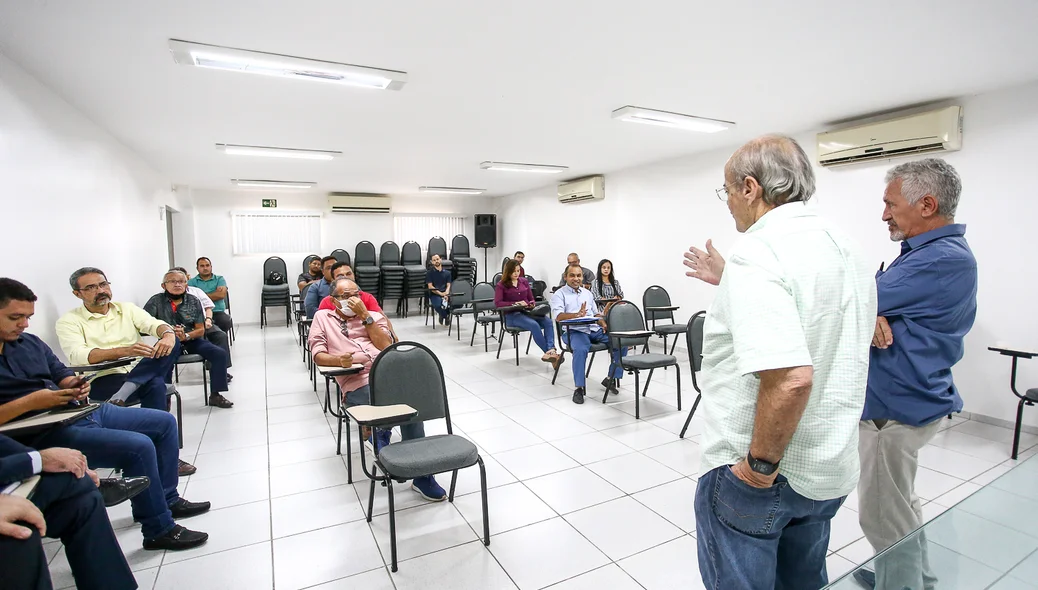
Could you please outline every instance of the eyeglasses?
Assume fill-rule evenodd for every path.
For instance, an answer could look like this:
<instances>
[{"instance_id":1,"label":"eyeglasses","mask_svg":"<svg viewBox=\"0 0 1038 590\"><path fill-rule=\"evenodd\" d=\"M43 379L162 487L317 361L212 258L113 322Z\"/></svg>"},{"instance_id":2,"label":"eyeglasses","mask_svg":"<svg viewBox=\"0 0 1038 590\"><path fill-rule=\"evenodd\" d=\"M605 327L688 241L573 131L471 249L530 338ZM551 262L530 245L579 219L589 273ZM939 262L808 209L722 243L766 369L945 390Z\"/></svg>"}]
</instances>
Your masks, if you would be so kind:
<instances>
[{"instance_id":1,"label":"eyeglasses","mask_svg":"<svg viewBox=\"0 0 1038 590\"><path fill-rule=\"evenodd\" d=\"M111 283L107 281L103 281L97 284L92 284L79 288L78 291L89 293L97 291L99 289L106 289L110 287Z\"/></svg>"},{"instance_id":2,"label":"eyeglasses","mask_svg":"<svg viewBox=\"0 0 1038 590\"><path fill-rule=\"evenodd\" d=\"M182 280L169 280L165 282L165 284L170 285L186 285L188 281Z\"/></svg>"},{"instance_id":3,"label":"eyeglasses","mask_svg":"<svg viewBox=\"0 0 1038 590\"><path fill-rule=\"evenodd\" d=\"M340 294L337 298L340 299L346 299L358 296L359 292L360 291L348 291Z\"/></svg>"},{"instance_id":4,"label":"eyeglasses","mask_svg":"<svg viewBox=\"0 0 1038 590\"><path fill-rule=\"evenodd\" d=\"M723 186L715 190L716 196L722 201L727 201L728 197L727 185L723 185Z\"/></svg>"}]
</instances>

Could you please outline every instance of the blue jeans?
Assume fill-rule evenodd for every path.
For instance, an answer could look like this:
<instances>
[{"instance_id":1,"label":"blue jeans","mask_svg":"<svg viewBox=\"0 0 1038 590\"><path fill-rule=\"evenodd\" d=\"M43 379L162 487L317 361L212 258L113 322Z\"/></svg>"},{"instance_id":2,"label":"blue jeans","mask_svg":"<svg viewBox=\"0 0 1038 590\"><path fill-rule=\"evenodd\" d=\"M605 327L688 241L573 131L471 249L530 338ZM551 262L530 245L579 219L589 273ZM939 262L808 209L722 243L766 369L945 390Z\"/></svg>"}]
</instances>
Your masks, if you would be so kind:
<instances>
[{"instance_id":1,"label":"blue jeans","mask_svg":"<svg viewBox=\"0 0 1038 590\"><path fill-rule=\"evenodd\" d=\"M828 582L825 559L830 535L830 522L846 497L822 501L814 501L804 497L793 490L784 476L779 475L774 485L766 489L755 488L739 480L727 465L706 472L699 480L695 501L699 567L705 587L710 590L813 590L824 587Z\"/></svg>"},{"instance_id":2,"label":"blue jeans","mask_svg":"<svg viewBox=\"0 0 1038 590\"><path fill-rule=\"evenodd\" d=\"M92 414L68 426L59 428L43 437L36 448L61 447L72 448L83 452L92 468L120 468L125 477L148 476L151 482L147 489L131 500L134 520L141 522L143 538L149 539L161 536L173 528L174 522L169 507L180 498L177 490L179 452L176 420L169 412L135 407L124 408L109 404L105 404Z\"/></svg>"},{"instance_id":3,"label":"blue jeans","mask_svg":"<svg viewBox=\"0 0 1038 590\"><path fill-rule=\"evenodd\" d=\"M91 385L90 399L96 401L105 401L112 397L127 381L138 384L138 388L128 399L129 404L140 401L143 408L147 408L166 411L167 406L165 378L172 370L173 364L181 354L181 344L176 342L170 354L156 359L142 358L130 372L110 374L94 380Z\"/></svg>"},{"instance_id":4,"label":"blue jeans","mask_svg":"<svg viewBox=\"0 0 1038 590\"><path fill-rule=\"evenodd\" d=\"M370 389L367 384L355 390L351 391L345 393L345 407L349 408L353 406L360 405L370 404ZM424 422L420 421L419 422L406 424L400 426L402 440L407 440L425 437L424 426Z\"/></svg>"},{"instance_id":5,"label":"blue jeans","mask_svg":"<svg viewBox=\"0 0 1038 590\"><path fill-rule=\"evenodd\" d=\"M572 357L572 367L575 387L585 387L586 360L590 350L592 343L601 344L608 343L608 335L602 330L590 333L566 330L562 336L567 345L573 350ZM607 376L617 379L621 379L624 373L620 365L620 359L627 354L627 348L622 348L612 355L612 369Z\"/></svg>"},{"instance_id":6,"label":"blue jeans","mask_svg":"<svg viewBox=\"0 0 1038 590\"><path fill-rule=\"evenodd\" d=\"M505 322L507 326L518 328L531 332L534 341L541 350L545 353L555 347L553 327L551 319L546 316L533 316L519 312L515 312L505 315Z\"/></svg>"},{"instance_id":7,"label":"blue jeans","mask_svg":"<svg viewBox=\"0 0 1038 590\"><path fill-rule=\"evenodd\" d=\"M441 319L447 320L446 319L450 313L449 307L444 307L443 304L444 298L435 294L430 294L429 299L430 307L439 315Z\"/></svg>"},{"instance_id":8,"label":"blue jeans","mask_svg":"<svg viewBox=\"0 0 1038 590\"><path fill-rule=\"evenodd\" d=\"M227 372L229 357L223 349L204 339L187 340L181 344L186 354L199 354L209 363L210 394L228 392ZM172 383L173 368L171 364L164 383Z\"/></svg>"}]
</instances>

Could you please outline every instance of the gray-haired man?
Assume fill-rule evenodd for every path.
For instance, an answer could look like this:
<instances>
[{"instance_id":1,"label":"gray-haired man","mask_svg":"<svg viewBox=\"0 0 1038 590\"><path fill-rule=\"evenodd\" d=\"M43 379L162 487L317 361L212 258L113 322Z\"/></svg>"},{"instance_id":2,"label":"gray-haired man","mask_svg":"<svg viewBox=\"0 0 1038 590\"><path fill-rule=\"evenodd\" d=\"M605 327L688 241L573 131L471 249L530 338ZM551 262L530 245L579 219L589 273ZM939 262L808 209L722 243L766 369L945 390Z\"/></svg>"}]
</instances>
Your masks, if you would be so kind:
<instances>
[{"instance_id":1,"label":"gray-haired man","mask_svg":"<svg viewBox=\"0 0 1038 590\"><path fill-rule=\"evenodd\" d=\"M700 572L707 588L772 589L777 588L816 589L828 584L825 562L831 519L857 483L859 470L857 433L867 377L867 363L876 307L875 282L855 244L806 205L815 188L810 160L793 139L767 135L747 143L733 154L724 168L725 184L717 193L725 201L742 236L732 250L728 264L709 243L706 253L694 247L685 257L694 277L719 286L704 326L702 470L695 501Z\"/></svg>"},{"instance_id":2,"label":"gray-haired man","mask_svg":"<svg viewBox=\"0 0 1038 590\"><path fill-rule=\"evenodd\" d=\"M970 330L976 317L978 280L977 263L965 239L965 225L953 223L961 191L961 182L954 168L939 159L926 159L898 165L887 173L882 220L887 223L890 239L901 243L901 254L885 269L876 274L879 303L870 362L866 401L859 429L862 472L859 488L859 521L874 551L881 552L922 525L921 503L914 490L919 450L937 435L943 416L962 410L963 404L952 379L951 367L963 357L965 336ZM920 534L877 562L875 573L855 572L862 582L882 588L934 588L937 582L927 564L925 535Z\"/></svg>"}]
</instances>

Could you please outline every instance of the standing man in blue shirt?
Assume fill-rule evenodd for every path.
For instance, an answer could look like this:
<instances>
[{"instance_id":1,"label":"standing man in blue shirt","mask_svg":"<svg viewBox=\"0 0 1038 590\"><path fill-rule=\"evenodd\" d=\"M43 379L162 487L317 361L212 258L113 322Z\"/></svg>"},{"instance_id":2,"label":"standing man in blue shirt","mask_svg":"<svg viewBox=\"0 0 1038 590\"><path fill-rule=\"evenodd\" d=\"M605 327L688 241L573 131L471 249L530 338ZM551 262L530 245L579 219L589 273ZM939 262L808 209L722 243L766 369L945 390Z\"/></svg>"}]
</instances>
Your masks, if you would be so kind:
<instances>
[{"instance_id":1,"label":"standing man in blue shirt","mask_svg":"<svg viewBox=\"0 0 1038 590\"><path fill-rule=\"evenodd\" d=\"M583 269L578 262L568 266L565 274L566 286L556 290L550 301L552 319L557 322L584 317L601 317L592 293L583 285L584 277ZM593 344L606 344L609 339L605 331L606 325L603 319L599 319L598 323L566 326L561 338L570 346L573 352L572 368L575 388L572 400L574 404L583 404L586 392L585 385L585 369L587 357ZM626 356L627 348L621 348L618 353L614 352L609 374L602 383L608 394L618 395L618 385L623 373L620 364L621 357Z\"/></svg>"},{"instance_id":2,"label":"standing man in blue shirt","mask_svg":"<svg viewBox=\"0 0 1038 590\"><path fill-rule=\"evenodd\" d=\"M188 285L198 288L207 294L214 304L212 311L212 322L225 332L230 332L233 326L233 322L228 312L227 307L228 288L224 277L213 274L211 261L206 257L199 257L196 262L197 275L188 281Z\"/></svg>"},{"instance_id":3,"label":"standing man in blue shirt","mask_svg":"<svg viewBox=\"0 0 1038 590\"><path fill-rule=\"evenodd\" d=\"M961 180L954 168L941 159L925 159L899 165L887 172L883 216L892 240L901 242L901 253L885 271L877 272L878 314L870 359L866 400L859 430L861 473L859 484L859 518L864 534L876 552L883 551L922 525L921 503L914 490L919 450L937 434L943 417L962 410L963 403L954 384L950 368L963 357L963 341L976 319L978 279L977 264L965 238L965 225L953 223L961 191ZM935 588L936 580L927 564L925 536L921 535L876 563L876 572L855 572L860 582L879 588Z\"/></svg>"},{"instance_id":4,"label":"standing man in blue shirt","mask_svg":"<svg viewBox=\"0 0 1038 590\"><path fill-rule=\"evenodd\" d=\"M333 274L332 267L339 261L333 256L327 256L321 259L321 267L323 275L322 279L311 284L307 290L304 300L304 307L307 318L312 319L319 308L320 304L324 298L330 295L332 289L333 279Z\"/></svg>"}]
</instances>

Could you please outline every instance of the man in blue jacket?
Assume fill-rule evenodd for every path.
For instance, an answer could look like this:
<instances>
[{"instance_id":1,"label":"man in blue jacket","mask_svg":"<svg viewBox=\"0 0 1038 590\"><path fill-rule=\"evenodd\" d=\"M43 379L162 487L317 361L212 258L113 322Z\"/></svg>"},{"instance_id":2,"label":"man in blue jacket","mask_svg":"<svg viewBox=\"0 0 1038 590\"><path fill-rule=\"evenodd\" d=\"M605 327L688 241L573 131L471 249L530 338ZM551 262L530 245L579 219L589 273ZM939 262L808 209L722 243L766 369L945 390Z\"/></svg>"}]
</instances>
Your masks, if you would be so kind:
<instances>
[{"instance_id":1,"label":"man in blue jacket","mask_svg":"<svg viewBox=\"0 0 1038 590\"><path fill-rule=\"evenodd\" d=\"M0 555L4 564L0 571L0 586L16 590L40 590L52 588L46 556L41 545L41 535L61 539L77 586L80 590L132 590L138 587L112 529L101 495L90 477L86 477L87 463L82 454L70 449L54 448L38 452L0 434L0 490L37 474L43 474L29 501L19 496L0 494Z\"/></svg>"},{"instance_id":2,"label":"man in blue jacket","mask_svg":"<svg viewBox=\"0 0 1038 590\"><path fill-rule=\"evenodd\" d=\"M962 185L957 171L941 159L925 159L902 164L887 172L883 217L893 241L901 242L901 253L888 267L877 274L878 314L871 353L865 406L859 428L860 477L859 484L859 517L863 532L875 551L883 551L922 525L921 503L914 490L919 451L937 434L943 417L962 410L963 403L953 381L951 367L963 357L964 341L976 318L978 277L977 264L965 238L965 225L954 222ZM925 535L920 534L877 562L875 572L856 572L856 577L867 585L882 588L933 589L937 582L927 563Z\"/></svg>"}]
</instances>

